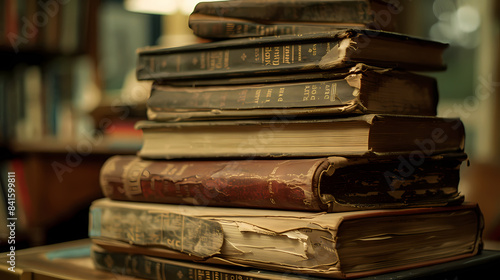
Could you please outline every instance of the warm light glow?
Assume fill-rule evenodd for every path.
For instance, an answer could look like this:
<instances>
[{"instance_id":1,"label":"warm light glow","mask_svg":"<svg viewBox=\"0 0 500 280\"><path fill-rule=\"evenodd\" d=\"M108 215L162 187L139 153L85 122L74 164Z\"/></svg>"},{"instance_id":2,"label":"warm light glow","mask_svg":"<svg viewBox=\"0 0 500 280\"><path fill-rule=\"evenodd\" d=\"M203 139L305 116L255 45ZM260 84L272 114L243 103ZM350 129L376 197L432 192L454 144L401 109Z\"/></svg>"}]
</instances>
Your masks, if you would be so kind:
<instances>
[{"instance_id":1,"label":"warm light glow","mask_svg":"<svg viewBox=\"0 0 500 280\"><path fill-rule=\"evenodd\" d=\"M193 10L197 3L201 1L198 0L125 0L124 6L127 10L135 12L147 13L152 14L173 14L177 12L180 12L184 14L190 14ZM206 2L211 2L209 1L203 1Z\"/></svg>"}]
</instances>

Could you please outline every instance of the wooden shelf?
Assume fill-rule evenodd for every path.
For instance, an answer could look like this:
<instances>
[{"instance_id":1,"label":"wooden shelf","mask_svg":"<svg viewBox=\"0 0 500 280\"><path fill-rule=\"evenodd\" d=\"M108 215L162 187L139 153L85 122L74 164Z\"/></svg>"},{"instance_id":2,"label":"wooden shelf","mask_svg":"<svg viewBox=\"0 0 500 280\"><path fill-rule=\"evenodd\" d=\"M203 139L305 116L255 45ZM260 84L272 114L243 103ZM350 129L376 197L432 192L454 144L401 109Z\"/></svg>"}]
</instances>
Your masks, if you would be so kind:
<instances>
[{"instance_id":1,"label":"wooden shelf","mask_svg":"<svg viewBox=\"0 0 500 280\"><path fill-rule=\"evenodd\" d=\"M136 154L139 150L142 144L142 140L138 139L129 139L121 140L103 139L100 141L96 140L94 143L92 140L83 139L79 141L66 141L64 142L52 139L44 139L37 141L33 141L11 142L8 146L12 153L16 154L23 153L51 153L58 154L75 152L81 154L100 154L104 155L125 154Z\"/></svg>"}]
</instances>

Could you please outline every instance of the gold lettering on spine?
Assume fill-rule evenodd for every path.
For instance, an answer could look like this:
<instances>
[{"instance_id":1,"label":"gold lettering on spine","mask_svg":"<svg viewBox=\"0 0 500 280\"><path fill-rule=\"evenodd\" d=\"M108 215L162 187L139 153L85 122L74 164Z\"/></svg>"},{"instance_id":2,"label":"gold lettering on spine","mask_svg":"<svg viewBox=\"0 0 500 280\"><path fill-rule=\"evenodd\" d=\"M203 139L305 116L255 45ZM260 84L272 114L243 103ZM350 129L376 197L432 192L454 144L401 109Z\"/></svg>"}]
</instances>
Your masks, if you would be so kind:
<instances>
[{"instance_id":1,"label":"gold lettering on spine","mask_svg":"<svg viewBox=\"0 0 500 280\"><path fill-rule=\"evenodd\" d=\"M329 84L325 84L325 90L323 99L325 100L329 100L331 95L331 90L332 86Z\"/></svg>"},{"instance_id":2,"label":"gold lettering on spine","mask_svg":"<svg viewBox=\"0 0 500 280\"><path fill-rule=\"evenodd\" d=\"M264 60L264 65L266 66L270 66L272 64L271 57L272 47L264 47L264 56L263 54Z\"/></svg>"},{"instance_id":3,"label":"gold lettering on spine","mask_svg":"<svg viewBox=\"0 0 500 280\"><path fill-rule=\"evenodd\" d=\"M271 100L273 89L271 88L267 90L266 98L265 103L267 103L271 101Z\"/></svg>"},{"instance_id":4,"label":"gold lettering on spine","mask_svg":"<svg viewBox=\"0 0 500 280\"><path fill-rule=\"evenodd\" d=\"M337 97L337 83L332 83L330 84L325 84L325 88L323 100L329 100L330 102L334 102Z\"/></svg>"},{"instance_id":5,"label":"gold lettering on spine","mask_svg":"<svg viewBox=\"0 0 500 280\"><path fill-rule=\"evenodd\" d=\"M312 51L312 55L315 56L316 56L317 52L317 44L313 44Z\"/></svg>"},{"instance_id":6,"label":"gold lettering on spine","mask_svg":"<svg viewBox=\"0 0 500 280\"><path fill-rule=\"evenodd\" d=\"M281 88L279 88L278 102L283 102L283 98L285 90L285 88L283 87Z\"/></svg>"},{"instance_id":7,"label":"gold lettering on spine","mask_svg":"<svg viewBox=\"0 0 500 280\"><path fill-rule=\"evenodd\" d=\"M288 45L289 46L284 46L283 49L283 63L286 64L290 64L290 46Z\"/></svg>"},{"instance_id":8,"label":"gold lettering on spine","mask_svg":"<svg viewBox=\"0 0 500 280\"><path fill-rule=\"evenodd\" d=\"M307 101L309 100L310 92L310 85L306 85L304 89L304 92L303 101Z\"/></svg>"},{"instance_id":9,"label":"gold lettering on spine","mask_svg":"<svg viewBox=\"0 0 500 280\"><path fill-rule=\"evenodd\" d=\"M256 90L254 99L254 103L256 104L260 103L259 102L261 91L261 89L257 89L259 90Z\"/></svg>"},{"instance_id":10,"label":"gold lettering on spine","mask_svg":"<svg viewBox=\"0 0 500 280\"><path fill-rule=\"evenodd\" d=\"M211 51L213 52L208 52L207 54L209 57L209 69L207 70L211 70L222 69L223 65L223 63L224 51Z\"/></svg>"},{"instance_id":11,"label":"gold lettering on spine","mask_svg":"<svg viewBox=\"0 0 500 280\"><path fill-rule=\"evenodd\" d=\"M275 46L274 48L272 64L274 66L276 66L280 65L280 48L279 46Z\"/></svg>"},{"instance_id":12,"label":"gold lettering on spine","mask_svg":"<svg viewBox=\"0 0 500 280\"><path fill-rule=\"evenodd\" d=\"M215 60L214 58L215 63L215 67L216 69L220 69L222 68L222 64L223 52L221 51L219 51L215 53L216 55Z\"/></svg>"},{"instance_id":13,"label":"gold lettering on spine","mask_svg":"<svg viewBox=\"0 0 500 280\"><path fill-rule=\"evenodd\" d=\"M226 26L226 34L232 34L234 30L235 25L232 23L227 23Z\"/></svg>"},{"instance_id":14,"label":"gold lettering on spine","mask_svg":"<svg viewBox=\"0 0 500 280\"><path fill-rule=\"evenodd\" d=\"M316 100L316 95L318 87L317 85L313 85L312 88L310 99L311 100Z\"/></svg>"}]
</instances>

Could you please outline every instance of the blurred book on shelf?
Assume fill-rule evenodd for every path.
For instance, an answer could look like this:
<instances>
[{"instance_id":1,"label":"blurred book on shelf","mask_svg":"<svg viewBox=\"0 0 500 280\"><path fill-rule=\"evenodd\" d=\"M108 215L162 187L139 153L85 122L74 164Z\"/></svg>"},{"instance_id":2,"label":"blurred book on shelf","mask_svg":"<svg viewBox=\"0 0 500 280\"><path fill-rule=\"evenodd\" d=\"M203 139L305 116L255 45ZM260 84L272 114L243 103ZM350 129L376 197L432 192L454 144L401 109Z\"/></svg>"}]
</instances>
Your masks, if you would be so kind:
<instances>
[{"instance_id":1,"label":"blurred book on shelf","mask_svg":"<svg viewBox=\"0 0 500 280\"><path fill-rule=\"evenodd\" d=\"M220 39L295 34L301 34L340 29L356 28L363 29L368 28L389 31L396 31L396 18L402 8L400 3L395 1L373 0L358 0L352 1L326 0L284 1L280 0L260 1L215 1L198 3L189 17L189 26L197 36L212 39Z\"/></svg>"}]
</instances>

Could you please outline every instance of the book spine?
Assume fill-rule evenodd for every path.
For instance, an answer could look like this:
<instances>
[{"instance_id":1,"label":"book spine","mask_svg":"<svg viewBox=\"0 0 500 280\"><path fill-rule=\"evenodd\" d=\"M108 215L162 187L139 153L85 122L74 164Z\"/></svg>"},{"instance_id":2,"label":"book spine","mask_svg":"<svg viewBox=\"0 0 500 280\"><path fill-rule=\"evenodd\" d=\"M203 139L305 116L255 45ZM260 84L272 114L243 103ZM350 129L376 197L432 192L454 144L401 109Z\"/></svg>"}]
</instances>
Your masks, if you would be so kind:
<instances>
[{"instance_id":1,"label":"book spine","mask_svg":"<svg viewBox=\"0 0 500 280\"><path fill-rule=\"evenodd\" d=\"M155 212L142 209L136 209L128 207L110 206L96 206L94 205L90 207L89 237L94 238L103 238L112 239L143 246L153 245L174 250L201 258L209 257L219 252L223 242L224 233L221 224L215 221L188 216L170 212Z\"/></svg>"},{"instance_id":2,"label":"book spine","mask_svg":"<svg viewBox=\"0 0 500 280\"><path fill-rule=\"evenodd\" d=\"M369 23L373 21L373 17L369 1L365 0L349 1L326 1L322 0L318 1L302 1L240 1L206 2L199 3L194 9L193 13L197 13L214 16L238 18L260 21L285 21L308 22L324 22L347 23Z\"/></svg>"},{"instance_id":3,"label":"book spine","mask_svg":"<svg viewBox=\"0 0 500 280\"><path fill-rule=\"evenodd\" d=\"M143 160L134 156L114 156L107 161L101 169L100 180L104 195L112 199L123 200L208 206L221 206L297 210L319 211L324 210L326 206L321 203L317 193L317 186L320 174L328 165L326 159L274 160L194 161L153 161Z\"/></svg>"},{"instance_id":4,"label":"book spine","mask_svg":"<svg viewBox=\"0 0 500 280\"><path fill-rule=\"evenodd\" d=\"M170 112L190 110L226 110L249 109L294 108L298 108L324 106L340 106L355 103L357 98L357 89L351 86L345 79L338 80L316 81L309 82L282 84L273 84L253 86L227 87L209 87L197 88L164 86L155 84L152 89L151 96L148 100L148 109L155 112Z\"/></svg>"},{"instance_id":5,"label":"book spine","mask_svg":"<svg viewBox=\"0 0 500 280\"><path fill-rule=\"evenodd\" d=\"M137 79L142 80L156 80L187 79L249 75L249 76L262 75L268 73L286 73L310 70L319 70L321 65L328 63L327 67L331 68L341 66L343 52L336 51L342 41L338 38L310 40L285 41L281 42L269 40L267 44L265 39L250 47L244 44L228 47L218 47L211 49L203 49L180 52L155 53L151 54L145 53L139 53L137 72ZM248 44L252 44L253 40L248 40ZM329 53L325 61L321 60Z\"/></svg>"},{"instance_id":6,"label":"book spine","mask_svg":"<svg viewBox=\"0 0 500 280\"><path fill-rule=\"evenodd\" d=\"M152 258L142 255L127 254L104 251L91 250L91 258L98 269L107 271L118 274L156 280L158 279L165 280L169 279L190 280L204 280L227 279L250 280L263 280L268 278L249 276L244 272L230 272L226 269L222 269L216 266L199 265L195 265L191 263L158 259L159 258Z\"/></svg>"},{"instance_id":7,"label":"book spine","mask_svg":"<svg viewBox=\"0 0 500 280\"><path fill-rule=\"evenodd\" d=\"M354 24L350 26L346 25L339 26L321 25L307 25L285 24L263 24L247 21L226 21L204 20L190 20L189 25L195 35L204 38L212 39L235 38L255 37L266 36L295 35L301 34L349 28L359 28L364 26Z\"/></svg>"}]
</instances>

